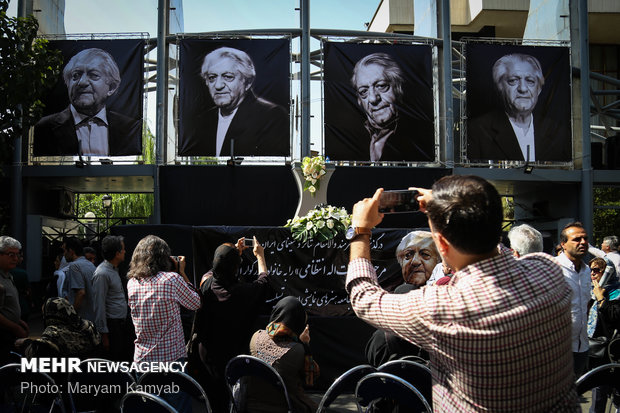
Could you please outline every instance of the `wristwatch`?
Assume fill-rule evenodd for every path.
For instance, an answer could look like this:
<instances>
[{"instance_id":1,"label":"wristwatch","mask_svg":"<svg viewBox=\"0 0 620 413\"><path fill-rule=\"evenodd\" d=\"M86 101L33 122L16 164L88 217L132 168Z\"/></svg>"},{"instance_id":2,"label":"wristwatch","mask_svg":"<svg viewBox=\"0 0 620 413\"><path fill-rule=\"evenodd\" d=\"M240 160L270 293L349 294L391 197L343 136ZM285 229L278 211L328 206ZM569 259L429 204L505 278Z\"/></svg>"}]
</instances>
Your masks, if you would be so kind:
<instances>
[{"instance_id":1,"label":"wristwatch","mask_svg":"<svg viewBox=\"0 0 620 413\"><path fill-rule=\"evenodd\" d=\"M363 227L349 227L346 232L345 236L347 240L352 240L358 236L359 235L371 235L371 229Z\"/></svg>"}]
</instances>

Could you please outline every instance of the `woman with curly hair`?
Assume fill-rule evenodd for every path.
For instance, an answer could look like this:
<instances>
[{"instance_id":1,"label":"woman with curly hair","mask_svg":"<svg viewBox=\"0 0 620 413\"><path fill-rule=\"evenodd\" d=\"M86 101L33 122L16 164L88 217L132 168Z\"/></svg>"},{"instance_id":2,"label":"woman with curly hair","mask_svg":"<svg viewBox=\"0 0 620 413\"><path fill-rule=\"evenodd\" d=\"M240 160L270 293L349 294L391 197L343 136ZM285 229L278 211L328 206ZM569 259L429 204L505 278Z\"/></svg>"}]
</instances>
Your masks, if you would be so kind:
<instances>
[{"instance_id":1,"label":"woman with curly hair","mask_svg":"<svg viewBox=\"0 0 620 413\"><path fill-rule=\"evenodd\" d=\"M171 362L186 357L185 343L180 316L180 306L196 311L200 306L200 296L191 284L185 273L185 257L179 257L178 264L171 256L171 249L164 240L154 235L148 235L141 240L134 250L128 274L128 302L136 332L134 362L151 361Z\"/></svg>"}]
</instances>

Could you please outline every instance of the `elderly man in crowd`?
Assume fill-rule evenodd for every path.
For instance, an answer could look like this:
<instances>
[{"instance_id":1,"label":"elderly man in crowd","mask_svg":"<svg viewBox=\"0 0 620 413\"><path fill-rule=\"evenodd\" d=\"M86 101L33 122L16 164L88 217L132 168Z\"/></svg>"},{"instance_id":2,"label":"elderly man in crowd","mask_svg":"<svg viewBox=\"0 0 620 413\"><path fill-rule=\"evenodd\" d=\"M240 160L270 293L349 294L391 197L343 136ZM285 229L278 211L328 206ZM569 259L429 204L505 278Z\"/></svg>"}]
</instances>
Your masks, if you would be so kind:
<instances>
[{"instance_id":1,"label":"elderly man in crowd","mask_svg":"<svg viewBox=\"0 0 620 413\"><path fill-rule=\"evenodd\" d=\"M21 247L21 243L15 239L8 236L1 236L0 239L0 365L4 365L7 360L9 353L14 347L14 343L17 338L23 338L28 336L29 330L28 325L21 318L21 310L19 300L19 294L16 286L10 273L17 265L19 261Z\"/></svg>"},{"instance_id":2,"label":"elderly man in crowd","mask_svg":"<svg viewBox=\"0 0 620 413\"><path fill-rule=\"evenodd\" d=\"M518 258L524 255L537 252L543 252L543 239L542 235L539 231L527 224L512 227L508 234L508 237L513 254Z\"/></svg>"},{"instance_id":3,"label":"elderly man in crowd","mask_svg":"<svg viewBox=\"0 0 620 413\"><path fill-rule=\"evenodd\" d=\"M133 155L142 153L140 139L141 121L110 110L106 106L107 100L117 92L121 81L119 68L111 55L106 51L96 48L84 49L72 57L63 70L63 78L68 90L70 105L64 111L43 117L34 127L34 156L57 155L87 155L108 156Z\"/></svg>"},{"instance_id":4,"label":"elderly man in crowd","mask_svg":"<svg viewBox=\"0 0 620 413\"><path fill-rule=\"evenodd\" d=\"M540 63L534 56L516 53L503 56L494 63L492 71L493 81L503 103L503 110L493 111L471 121L468 126L468 158L474 160L569 161L571 157L570 148L570 133L568 120L561 124L546 116L541 116L534 112L545 81Z\"/></svg>"},{"instance_id":5,"label":"elderly man in crowd","mask_svg":"<svg viewBox=\"0 0 620 413\"><path fill-rule=\"evenodd\" d=\"M589 252L596 257L605 258L609 259L614 265L616 273L620 274L620 253L618 250L620 243L619 238L614 235L604 237L604 238L601 244L601 249L598 249L592 246L589 246Z\"/></svg>"},{"instance_id":6,"label":"elderly man in crowd","mask_svg":"<svg viewBox=\"0 0 620 413\"><path fill-rule=\"evenodd\" d=\"M262 156L289 156L289 140L290 133L288 112L281 106L255 95L252 88L256 75L254 63L248 54L240 50L228 47L221 47L207 54L204 59L200 73L205 82L215 106L197 115L197 122L186 138L187 145L183 155L204 155L227 156L245 155Z\"/></svg>"},{"instance_id":7,"label":"elderly man in crowd","mask_svg":"<svg viewBox=\"0 0 620 413\"><path fill-rule=\"evenodd\" d=\"M426 231L412 231L403 238L397 247L396 252L397 259L402 269L403 278L405 283L418 287L425 285L437 263L441 262L439 255L430 232Z\"/></svg>"},{"instance_id":8,"label":"elderly man in crowd","mask_svg":"<svg viewBox=\"0 0 620 413\"><path fill-rule=\"evenodd\" d=\"M431 122L415 119L404 111L403 102L403 90L404 78L401 68L391 56L385 53L373 53L359 60L354 67L351 81L357 96L357 102L366 115L365 126L370 136L369 161L434 161L434 151L433 126Z\"/></svg>"},{"instance_id":9,"label":"elderly man in crowd","mask_svg":"<svg viewBox=\"0 0 620 413\"><path fill-rule=\"evenodd\" d=\"M419 188L420 211L426 212L437 249L448 265L455 273L447 285L431 285L403 294L390 294L379 286L375 269L370 259L370 229L382 222L383 214L377 212L382 189L378 189L373 197L358 202L353 208L352 225L361 231L351 240L348 273L345 285L355 312L359 317L377 327L396 334L429 352L433 377L433 412L513 411L532 412L576 412L577 398L572 370L570 305L571 293L554 258L546 254L530 254L518 260L510 254L501 254L498 248L502 230L503 210L500 196L495 188L482 178L474 176L446 176L437 181L431 190Z\"/></svg>"}]
</instances>

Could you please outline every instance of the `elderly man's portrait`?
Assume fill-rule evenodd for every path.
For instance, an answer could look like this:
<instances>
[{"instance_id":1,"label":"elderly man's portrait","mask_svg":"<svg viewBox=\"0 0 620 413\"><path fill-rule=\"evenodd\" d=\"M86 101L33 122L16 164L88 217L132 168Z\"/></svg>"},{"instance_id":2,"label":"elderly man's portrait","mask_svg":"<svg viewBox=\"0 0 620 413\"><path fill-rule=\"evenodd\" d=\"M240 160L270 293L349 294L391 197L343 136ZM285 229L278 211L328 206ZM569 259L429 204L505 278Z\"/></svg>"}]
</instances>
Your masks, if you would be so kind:
<instances>
[{"instance_id":1,"label":"elderly man's portrait","mask_svg":"<svg viewBox=\"0 0 620 413\"><path fill-rule=\"evenodd\" d=\"M430 277L436 265L442 261L439 253L433 240L431 232L427 231L412 231L403 237L396 250L396 257L401 267L403 279L405 283L414 285L418 287L425 285L427 281Z\"/></svg>"},{"instance_id":2,"label":"elderly man's portrait","mask_svg":"<svg viewBox=\"0 0 620 413\"><path fill-rule=\"evenodd\" d=\"M59 104L66 105L60 110L42 117L34 126L33 152L34 156L54 156L71 155L100 156L104 157L113 156L137 155L141 153L142 111L142 78L135 75L142 76L143 42L131 41L130 50L123 45L114 49L122 57L122 67L110 51L97 47L89 47L79 51L66 60L62 72L62 88L57 87L45 103L48 110ZM77 42L66 42L59 47L63 52L75 47ZM129 91L119 93L125 88L134 88L135 92Z\"/></svg>"},{"instance_id":3,"label":"elderly man's portrait","mask_svg":"<svg viewBox=\"0 0 620 413\"><path fill-rule=\"evenodd\" d=\"M230 45L222 46L222 42L197 43L191 40L181 44L181 65L185 78L181 78L179 155L205 155L222 157L239 156L290 156L290 134L288 70L289 61L287 41L256 40L251 43L247 41L229 41ZM283 87L287 94L272 92L278 87ZM199 52L215 45L220 46L202 53Z\"/></svg>"},{"instance_id":4,"label":"elderly man's portrait","mask_svg":"<svg viewBox=\"0 0 620 413\"><path fill-rule=\"evenodd\" d=\"M430 47L414 45L395 45L341 44L325 42L325 135L326 153L333 160L394 161L435 161L435 144L431 60Z\"/></svg>"},{"instance_id":5,"label":"elderly man's portrait","mask_svg":"<svg viewBox=\"0 0 620 413\"><path fill-rule=\"evenodd\" d=\"M469 45L467 51L467 96L468 100L467 157L471 161L502 160L529 161L570 161L572 157L571 147L569 70L568 53L565 48L539 48L509 46L509 50L500 49L504 46ZM493 84L485 87L480 78L490 79ZM489 55L493 56L493 63L489 67ZM485 65L475 60L484 57ZM484 53L491 46L494 53ZM500 52L504 53L498 57L494 56Z\"/></svg>"}]
</instances>

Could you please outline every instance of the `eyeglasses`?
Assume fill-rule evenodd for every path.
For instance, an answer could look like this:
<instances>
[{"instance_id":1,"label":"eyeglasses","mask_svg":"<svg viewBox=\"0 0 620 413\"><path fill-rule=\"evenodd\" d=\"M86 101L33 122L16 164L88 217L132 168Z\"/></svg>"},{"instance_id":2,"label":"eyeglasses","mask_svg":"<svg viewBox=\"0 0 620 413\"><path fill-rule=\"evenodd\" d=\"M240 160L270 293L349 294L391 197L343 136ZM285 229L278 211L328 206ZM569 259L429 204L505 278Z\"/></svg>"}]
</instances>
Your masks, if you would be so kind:
<instances>
[{"instance_id":1,"label":"eyeglasses","mask_svg":"<svg viewBox=\"0 0 620 413\"><path fill-rule=\"evenodd\" d=\"M0 255L7 255L11 258L18 258L22 256L21 253L9 252L0 252Z\"/></svg>"},{"instance_id":2,"label":"eyeglasses","mask_svg":"<svg viewBox=\"0 0 620 413\"><path fill-rule=\"evenodd\" d=\"M595 268L591 268L591 272L598 273L604 272L603 271L603 269L594 267Z\"/></svg>"}]
</instances>

